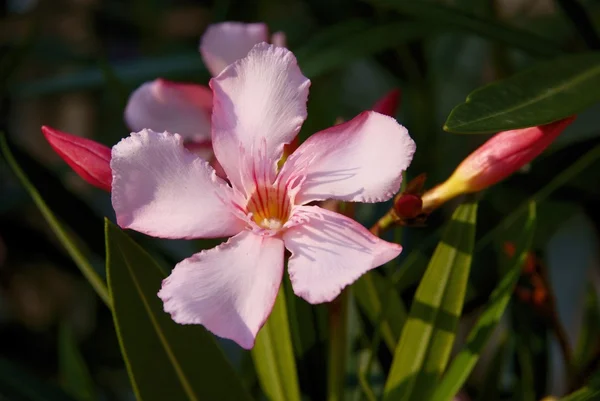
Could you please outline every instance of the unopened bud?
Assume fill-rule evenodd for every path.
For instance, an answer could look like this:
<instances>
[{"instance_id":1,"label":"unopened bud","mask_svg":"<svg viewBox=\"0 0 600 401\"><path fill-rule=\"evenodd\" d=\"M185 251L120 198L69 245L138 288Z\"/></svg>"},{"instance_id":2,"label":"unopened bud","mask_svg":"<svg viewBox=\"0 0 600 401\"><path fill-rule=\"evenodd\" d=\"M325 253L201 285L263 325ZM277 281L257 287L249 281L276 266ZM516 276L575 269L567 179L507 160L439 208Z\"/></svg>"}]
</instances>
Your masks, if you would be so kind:
<instances>
[{"instance_id":1,"label":"unopened bud","mask_svg":"<svg viewBox=\"0 0 600 401\"><path fill-rule=\"evenodd\" d=\"M398 216L403 220L414 219L422 213L422 207L423 203L421 198L417 195L408 193L404 193L397 197L394 202L394 210Z\"/></svg>"},{"instance_id":2,"label":"unopened bud","mask_svg":"<svg viewBox=\"0 0 600 401\"><path fill-rule=\"evenodd\" d=\"M573 116L546 125L501 132L495 135L467 157L457 168L449 179L426 193L423 197L424 209L430 211L456 196L468 193L478 192L498 183L529 163L546 149L566 127L574 121L575 117Z\"/></svg>"},{"instance_id":3,"label":"unopened bud","mask_svg":"<svg viewBox=\"0 0 600 401\"><path fill-rule=\"evenodd\" d=\"M394 89L385 94L382 98L377 101L373 107L372 110L379 113L393 117L395 117L399 106L401 93L399 89Z\"/></svg>"},{"instance_id":4,"label":"unopened bud","mask_svg":"<svg viewBox=\"0 0 600 401\"><path fill-rule=\"evenodd\" d=\"M65 133L43 125L42 132L49 143L56 152L77 174L87 182L110 193L112 180L112 173L110 168L111 152L110 148L92 140Z\"/></svg>"}]
</instances>

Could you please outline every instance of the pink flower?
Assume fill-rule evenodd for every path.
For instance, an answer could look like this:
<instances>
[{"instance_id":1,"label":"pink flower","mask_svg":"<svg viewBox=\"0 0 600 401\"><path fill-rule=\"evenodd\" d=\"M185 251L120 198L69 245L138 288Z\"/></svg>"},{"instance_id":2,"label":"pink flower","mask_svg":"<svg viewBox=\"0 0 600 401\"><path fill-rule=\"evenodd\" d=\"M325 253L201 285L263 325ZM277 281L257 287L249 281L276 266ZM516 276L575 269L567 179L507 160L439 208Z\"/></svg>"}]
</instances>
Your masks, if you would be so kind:
<instances>
[{"instance_id":1,"label":"pink flower","mask_svg":"<svg viewBox=\"0 0 600 401\"><path fill-rule=\"evenodd\" d=\"M212 91L207 87L202 85L173 82L160 78L143 84L131 94L125 112L125 119L130 129L134 131L149 129L160 132L165 131L180 134L189 146L207 160L211 160L212 154L210 143L210 118L212 106ZM254 23L226 22L208 26L201 40L200 52L207 67L213 76L217 76L226 66L238 59L245 57L255 44L269 40L268 27L263 23ZM285 34L277 33L272 36L273 43L285 48Z\"/></svg>"},{"instance_id":2,"label":"pink flower","mask_svg":"<svg viewBox=\"0 0 600 401\"><path fill-rule=\"evenodd\" d=\"M329 302L364 273L396 257L401 251L401 246L381 240L350 218L309 204L314 201L333 199L344 201L376 202L390 199L399 189L403 172L411 161L416 146L405 129L392 118L375 112L364 112L350 121L314 134L289 156L280 170L276 168L285 145L294 139L306 118L306 104L310 82L301 72L292 53L285 49L262 43L255 46L246 57L231 64L209 84L213 91L212 139L214 151L231 184L218 177L208 163L185 149L181 135L144 130L133 134L113 147L111 165L113 173L112 202L120 226L163 238L200 238L231 237L227 242L215 248L201 252L179 263L164 282L158 296L164 301L164 308L179 324L201 324L216 335L233 340L246 349L252 348L257 334L270 313L282 279L285 247L291 252L288 268L294 292L311 303Z\"/></svg>"}]
</instances>

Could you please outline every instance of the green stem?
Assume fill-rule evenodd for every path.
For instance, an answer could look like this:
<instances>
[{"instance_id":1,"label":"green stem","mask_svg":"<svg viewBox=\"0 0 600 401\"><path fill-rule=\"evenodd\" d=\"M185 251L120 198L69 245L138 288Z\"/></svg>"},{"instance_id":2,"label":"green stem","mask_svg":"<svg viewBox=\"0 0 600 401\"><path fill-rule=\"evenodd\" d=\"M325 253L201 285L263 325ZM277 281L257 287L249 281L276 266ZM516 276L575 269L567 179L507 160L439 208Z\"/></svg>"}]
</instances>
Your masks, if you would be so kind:
<instances>
[{"instance_id":1,"label":"green stem","mask_svg":"<svg viewBox=\"0 0 600 401\"><path fill-rule=\"evenodd\" d=\"M329 352L328 380L327 401L340 401L344 400L345 390L345 381L347 361L347 333L349 293L346 288L329 306L329 318L330 330L329 337L330 339Z\"/></svg>"}]
</instances>

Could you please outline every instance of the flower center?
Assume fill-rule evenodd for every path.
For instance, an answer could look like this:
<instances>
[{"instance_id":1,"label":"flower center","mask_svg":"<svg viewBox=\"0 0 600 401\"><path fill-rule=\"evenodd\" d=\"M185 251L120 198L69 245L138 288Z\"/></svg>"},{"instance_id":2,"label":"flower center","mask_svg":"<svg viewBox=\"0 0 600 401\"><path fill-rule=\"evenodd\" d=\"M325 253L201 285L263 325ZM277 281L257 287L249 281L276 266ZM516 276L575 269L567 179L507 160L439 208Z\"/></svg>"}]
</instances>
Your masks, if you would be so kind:
<instances>
[{"instance_id":1,"label":"flower center","mask_svg":"<svg viewBox=\"0 0 600 401\"><path fill-rule=\"evenodd\" d=\"M288 219L291 211L291 205L290 200L285 189L271 186L259 186L250 197L246 207L248 212L252 214L253 221L263 228L273 230L277 230L281 229Z\"/></svg>"}]
</instances>

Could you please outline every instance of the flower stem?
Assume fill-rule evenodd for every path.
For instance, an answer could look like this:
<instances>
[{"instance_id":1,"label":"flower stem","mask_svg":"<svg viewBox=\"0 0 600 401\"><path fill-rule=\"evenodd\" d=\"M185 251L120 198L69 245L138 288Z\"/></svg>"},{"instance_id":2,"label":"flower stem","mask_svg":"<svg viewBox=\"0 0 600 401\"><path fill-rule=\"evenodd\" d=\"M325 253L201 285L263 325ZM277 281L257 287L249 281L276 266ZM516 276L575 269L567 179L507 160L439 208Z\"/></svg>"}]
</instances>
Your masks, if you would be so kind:
<instances>
[{"instance_id":1,"label":"flower stem","mask_svg":"<svg viewBox=\"0 0 600 401\"><path fill-rule=\"evenodd\" d=\"M395 223L399 221L399 219L395 212L392 208L372 226L370 230L372 234L376 236L380 236L384 232L393 227Z\"/></svg>"},{"instance_id":2,"label":"flower stem","mask_svg":"<svg viewBox=\"0 0 600 401\"><path fill-rule=\"evenodd\" d=\"M340 401L344 400L345 390L345 383L347 360L347 328L348 318L349 292L346 288L329 306L329 324L330 328L329 336L330 342L329 346L328 371L328 378L327 401Z\"/></svg>"}]
</instances>

